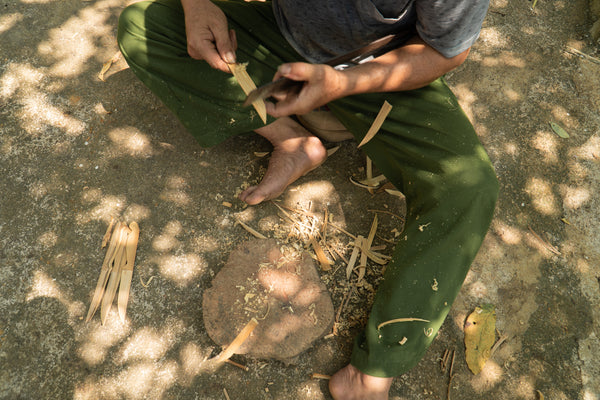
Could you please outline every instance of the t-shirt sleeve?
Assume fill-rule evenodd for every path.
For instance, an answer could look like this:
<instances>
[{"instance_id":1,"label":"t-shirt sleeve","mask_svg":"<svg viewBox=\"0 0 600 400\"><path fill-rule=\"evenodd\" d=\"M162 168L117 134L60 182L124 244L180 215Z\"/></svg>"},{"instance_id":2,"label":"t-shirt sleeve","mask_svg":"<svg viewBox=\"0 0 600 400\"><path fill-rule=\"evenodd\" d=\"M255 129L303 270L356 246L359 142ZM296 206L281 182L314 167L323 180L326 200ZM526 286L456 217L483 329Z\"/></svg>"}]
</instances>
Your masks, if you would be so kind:
<instances>
[{"instance_id":1,"label":"t-shirt sleeve","mask_svg":"<svg viewBox=\"0 0 600 400\"><path fill-rule=\"evenodd\" d=\"M423 40L447 58L453 57L470 48L479 36L480 30L489 5L489 0L417 0L416 4L417 12L417 32Z\"/></svg>"}]
</instances>

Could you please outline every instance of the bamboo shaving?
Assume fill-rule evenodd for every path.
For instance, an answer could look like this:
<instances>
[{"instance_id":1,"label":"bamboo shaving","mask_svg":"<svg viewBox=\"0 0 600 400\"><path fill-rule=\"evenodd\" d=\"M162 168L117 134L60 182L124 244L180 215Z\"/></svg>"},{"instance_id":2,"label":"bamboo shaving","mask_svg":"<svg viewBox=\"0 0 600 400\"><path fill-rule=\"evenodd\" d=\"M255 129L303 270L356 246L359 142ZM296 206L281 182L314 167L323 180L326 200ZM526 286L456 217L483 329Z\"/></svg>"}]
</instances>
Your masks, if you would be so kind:
<instances>
[{"instance_id":1,"label":"bamboo shaving","mask_svg":"<svg viewBox=\"0 0 600 400\"><path fill-rule=\"evenodd\" d=\"M230 398L226 389L227 388L223 388L223 392L226 399L226 400L230 400Z\"/></svg>"},{"instance_id":2,"label":"bamboo shaving","mask_svg":"<svg viewBox=\"0 0 600 400\"><path fill-rule=\"evenodd\" d=\"M104 82L105 81L104 76L107 71L111 68L111 66L119 60L121 56L121 52L117 52L108 62L104 63L102 68L98 76L99 79Z\"/></svg>"},{"instance_id":3,"label":"bamboo shaving","mask_svg":"<svg viewBox=\"0 0 600 400\"><path fill-rule=\"evenodd\" d=\"M364 183L366 181L359 181L355 180L352 176L348 179L355 185L362 188L370 190L375 189L377 189L378 185L375 185Z\"/></svg>"},{"instance_id":4,"label":"bamboo shaving","mask_svg":"<svg viewBox=\"0 0 600 400\"><path fill-rule=\"evenodd\" d=\"M145 288L148 288L151 282L154 278L156 276L151 276L145 284L143 282L141 276L139 277L141 285Z\"/></svg>"},{"instance_id":5,"label":"bamboo shaving","mask_svg":"<svg viewBox=\"0 0 600 400\"><path fill-rule=\"evenodd\" d=\"M331 263L326 256L322 248L318 242L314 237L310 237L310 242L313 248L323 271L327 271L331 270Z\"/></svg>"},{"instance_id":6,"label":"bamboo shaving","mask_svg":"<svg viewBox=\"0 0 600 400\"><path fill-rule=\"evenodd\" d=\"M112 230L115 223L115 221L114 217L111 216L111 220L103 237L101 247L102 248L106 247L110 239Z\"/></svg>"},{"instance_id":7,"label":"bamboo shaving","mask_svg":"<svg viewBox=\"0 0 600 400\"><path fill-rule=\"evenodd\" d=\"M428 323L431 321L419 318L396 318L398 319L394 319L387 321L383 322L377 326L377 330L379 330L384 326L395 323L408 322L424 322Z\"/></svg>"},{"instance_id":8,"label":"bamboo shaving","mask_svg":"<svg viewBox=\"0 0 600 400\"><path fill-rule=\"evenodd\" d=\"M381 127L385 119L391 110L392 108L391 104L384 100L384 103L370 128L358 147L359 148L368 142L374 137Z\"/></svg>"},{"instance_id":9,"label":"bamboo shaving","mask_svg":"<svg viewBox=\"0 0 600 400\"><path fill-rule=\"evenodd\" d=\"M386 192L391 195L399 197L403 197L402 193L400 191L396 190L389 189L385 189Z\"/></svg>"},{"instance_id":10,"label":"bamboo shaving","mask_svg":"<svg viewBox=\"0 0 600 400\"><path fill-rule=\"evenodd\" d=\"M387 179L383 174L382 174L375 177L371 177L361 181L358 182L360 183L369 186L377 186Z\"/></svg>"},{"instance_id":11,"label":"bamboo shaving","mask_svg":"<svg viewBox=\"0 0 600 400\"><path fill-rule=\"evenodd\" d=\"M238 83L246 95L247 95L257 87L247 72L246 69L247 64L236 63L234 64L227 64L230 70L236 79ZM253 106L257 112L264 124L266 124L267 120L266 106L264 100L260 99L252 103Z\"/></svg>"},{"instance_id":12,"label":"bamboo shaving","mask_svg":"<svg viewBox=\"0 0 600 400\"><path fill-rule=\"evenodd\" d=\"M237 219L236 222L246 230L254 236L261 239L267 239L267 237L262 234L254 229L247 225L243 222L241 220Z\"/></svg>"},{"instance_id":13,"label":"bamboo shaving","mask_svg":"<svg viewBox=\"0 0 600 400\"><path fill-rule=\"evenodd\" d=\"M231 357L240 347L247 339L251 334L258 324L258 321L254 318L252 318L237 336L226 349L214 358L215 363L219 363L223 362Z\"/></svg>"},{"instance_id":14,"label":"bamboo shaving","mask_svg":"<svg viewBox=\"0 0 600 400\"><path fill-rule=\"evenodd\" d=\"M327 157L329 157L339 150L341 146L337 146L327 150Z\"/></svg>"},{"instance_id":15,"label":"bamboo shaving","mask_svg":"<svg viewBox=\"0 0 600 400\"><path fill-rule=\"evenodd\" d=\"M268 155L270 153L268 152L254 152L254 155L259 158L262 158Z\"/></svg>"},{"instance_id":16,"label":"bamboo shaving","mask_svg":"<svg viewBox=\"0 0 600 400\"><path fill-rule=\"evenodd\" d=\"M359 250L361 245L364 238L360 235L356 237L355 242L355 246L351 255L350 259L346 268L346 276L349 281L359 254Z\"/></svg>"}]
</instances>

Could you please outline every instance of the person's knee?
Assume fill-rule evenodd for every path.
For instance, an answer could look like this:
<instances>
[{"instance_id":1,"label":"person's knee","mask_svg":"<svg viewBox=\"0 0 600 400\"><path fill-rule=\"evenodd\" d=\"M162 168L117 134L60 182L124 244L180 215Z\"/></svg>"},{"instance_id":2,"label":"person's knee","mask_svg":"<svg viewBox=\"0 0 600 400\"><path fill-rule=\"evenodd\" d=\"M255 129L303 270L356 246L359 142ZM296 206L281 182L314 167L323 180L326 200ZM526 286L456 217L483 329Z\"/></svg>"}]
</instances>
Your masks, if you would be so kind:
<instances>
[{"instance_id":1,"label":"person's knee","mask_svg":"<svg viewBox=\"0 0 600 400\"><path fill-rule=\"evenodd\" d=\"M140 22L143 21L144 15L144 10L141 5L141 3L134 3L123 10L119 18L118 25L117 41L122 52L126 59L130 59L136 52L135 50L140 37L144 35Z\"/></svg>"}]
</instances>

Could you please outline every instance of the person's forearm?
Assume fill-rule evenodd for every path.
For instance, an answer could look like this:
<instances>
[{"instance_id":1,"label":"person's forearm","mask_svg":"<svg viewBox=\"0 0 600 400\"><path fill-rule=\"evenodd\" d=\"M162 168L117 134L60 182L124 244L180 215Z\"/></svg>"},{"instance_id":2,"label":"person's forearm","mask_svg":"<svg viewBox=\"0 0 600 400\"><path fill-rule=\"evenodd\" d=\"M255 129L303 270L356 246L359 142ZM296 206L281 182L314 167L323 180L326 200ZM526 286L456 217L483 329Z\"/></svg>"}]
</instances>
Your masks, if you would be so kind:
<instances>
[{"instance_id":1,"label":"person's forearm","mask_svg":"<svg viewBox=\"0 0 600 400\"><path fill-rule=\"evenodd\" d=\"M468 50L452 58L445 57L420 39L415 39L402 47L389 52L369 62L342 71L340 79L343 83L343 97L354 94L374 92L385 92L411 90L425 86L460 65L467 58Z\"/></svg>"}]
</instances>

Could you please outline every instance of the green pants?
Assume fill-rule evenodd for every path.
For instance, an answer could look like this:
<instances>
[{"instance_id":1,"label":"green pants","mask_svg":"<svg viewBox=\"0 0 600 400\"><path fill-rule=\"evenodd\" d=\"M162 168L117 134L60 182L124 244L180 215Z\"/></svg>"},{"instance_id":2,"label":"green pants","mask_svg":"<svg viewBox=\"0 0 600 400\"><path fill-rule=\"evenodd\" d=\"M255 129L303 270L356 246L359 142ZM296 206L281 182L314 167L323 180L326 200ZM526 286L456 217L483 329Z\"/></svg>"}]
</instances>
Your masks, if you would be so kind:
<instances>
[{"instance_id":1,"label":"green pants","mask_svg":"<svg viewBox=\"0 0 600 400\"><path fill-rule=\"evenodd\" d=\"M351 363L366 374L382 377L397 376L414 367L422 357L439 330L460 288L490 224L498 192L498 183L492 166L470 123L442 78L423 88L406 92L363 94L334 101L328 105L334 114L360 142L386 99L393 107L379 133L363 147L365 152L392 183L406 195L407 213L404 229L376 296L367 326L355 341ZM240 107L245 96L232 76L210 68L205 62L191 59L187 52L183 10L178 0L157 0L132 4L120 16L118 36L121 51L135 74L172 110L202 146L212 146L231 136L249 132L262 126L262 122L253 109ZM257 84L269 82L280 63L303 60L279 33L269 2L214 1L226 13L231 28L235 29L238 41L237 62L249 62L248 71ZM393 322L380 326L384 322L402 318L415 318L428 321Z\"/></svg>"}]
</instances>

